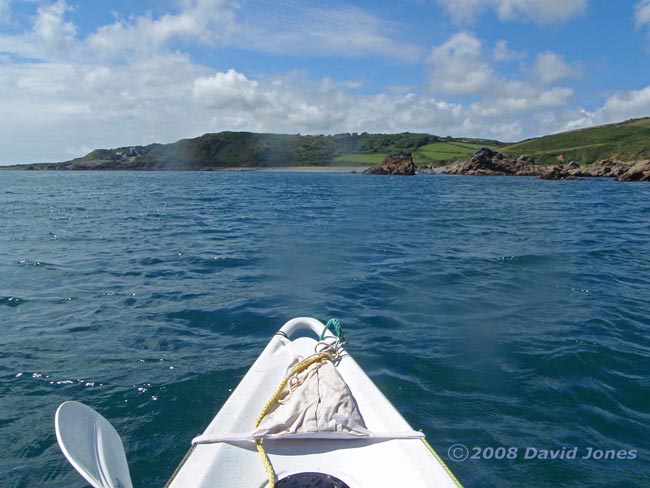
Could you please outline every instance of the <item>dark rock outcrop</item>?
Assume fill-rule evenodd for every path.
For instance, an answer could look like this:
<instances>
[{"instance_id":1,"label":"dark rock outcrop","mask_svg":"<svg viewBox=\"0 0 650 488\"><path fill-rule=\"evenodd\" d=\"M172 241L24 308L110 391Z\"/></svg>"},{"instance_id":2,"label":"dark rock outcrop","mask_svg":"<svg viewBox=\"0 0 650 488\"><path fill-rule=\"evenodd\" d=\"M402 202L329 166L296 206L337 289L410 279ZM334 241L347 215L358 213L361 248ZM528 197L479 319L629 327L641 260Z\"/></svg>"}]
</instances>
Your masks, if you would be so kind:
<instances>
[{"instance_id":1,"label":"dark rock outcrop","mask_svg":"<svg viewBox=\"0 0 650 488\"><path fill-rule=\"evenodd\" d=\"M519 176L541 176L545 175L550 171L545 166L539 165L527 156L523 155L516 159L510 158L499 152L493 150L487 147L483 147L472 155L469 161L454 166L447 171L448 174L482 175Z\"/></svg>"},{"instance_id":2,"label":"dark rock outcrop","mask_svg":"<svg viewBox=\"0 0 650 488\"><path fill-rule=\"evenodd\" d=\"M562 165L550 167L542 165L536 164L534 160L525 155L520 156L515 159L508 157L501 153L486 147L483 147L473 154L469 161L455 165L446 172L450 174L483 175L535 176L542 179L553 180L578 179L572 172L578 164L569 164L570 168L566 168Z\"/></svg>"},{"instance_id":3,"label":"dark rock outcrop","mask_svg":"<svg viewBox=\"0 0 650 488\"><path fill-rule=\"evenodd\" d=\"M381 164L371 167L364 171L364 174L389 175L415 175L416 171L416 167L412 159L411 153L405 152L393 154L386 157Z\"/></svg>"},{"instance_id":4,"label":"dark rock outcrop","mask_svg":"<svg viewBox=\"0 0 650 488\"><path fill-rule=\"evenodd\" d=\"M631 165L628 169L616 177L620 181L650 181L650 160L640 160Z\"/></svg>"},{"instance_id":5,"label":"dark rock outcrop","mask_svg":"<svg viewBox=\"0 0 650 488\"><path fill-rule=\"evenodd\" d=\"M606 159L596 162L572 171L572 174L579 177L611 177L615 178L619 181L650 181L650 160L641 160L630 162L626 162Z\"/></svg>"},{"instance_id":6,"label":"dark rock outcrop","mask_svg":"<svg viewBox=\"0 0 650 488\"><path fill-rule=\"evenodd\" d=\"M572 174L563 167L563 165L559 165L547 169L546 172L539 175L538 178L548 180L575 180L578 178Z\"/></svg>"},{"instance_id":7,"label":"dark rock outcrop","mask_svg":"<svg viewBox=\"0 0 650 488\"><path fill-rule=\"evenodd\" d=\"M631 163L609 160L601 160L572 171L572 174L579 177L613 177L617 178L627 171L632 165Z\"/></svg>"}]
</instances>

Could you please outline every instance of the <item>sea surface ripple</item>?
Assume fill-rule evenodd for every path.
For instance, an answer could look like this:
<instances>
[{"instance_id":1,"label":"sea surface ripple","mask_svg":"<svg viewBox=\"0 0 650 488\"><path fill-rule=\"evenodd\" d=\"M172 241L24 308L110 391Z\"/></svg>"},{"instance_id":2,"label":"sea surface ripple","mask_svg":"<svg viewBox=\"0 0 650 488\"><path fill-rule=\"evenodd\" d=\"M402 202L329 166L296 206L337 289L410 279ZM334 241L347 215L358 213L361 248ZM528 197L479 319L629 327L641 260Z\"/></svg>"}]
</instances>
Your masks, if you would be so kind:
<instances>
[{"instance_id":1,"label":"sea surface ripple","mask_svg":"<svg viewBox=\"0 0 650 488\"><path fill-rule=\"evenodd\" d=\"M89 404L111 420L124 439L135 487L163 486L188 448L191 439L207 425L278 327L293 316L342 319L352 355L415 428L421 429L466 487L650 487L650 186L598 179L572 182L500 177L422 176L399 178L320 173L210 172L195 173L5 172L0 175L0 487L85 487L57 448L52 419L58 403L73 399ZM526 447L637 450L636 460L523 460ZM474 459L453 463L447 455L452 444L483 448L518 447L518 459Z\"/></svg>"}]
</instances>

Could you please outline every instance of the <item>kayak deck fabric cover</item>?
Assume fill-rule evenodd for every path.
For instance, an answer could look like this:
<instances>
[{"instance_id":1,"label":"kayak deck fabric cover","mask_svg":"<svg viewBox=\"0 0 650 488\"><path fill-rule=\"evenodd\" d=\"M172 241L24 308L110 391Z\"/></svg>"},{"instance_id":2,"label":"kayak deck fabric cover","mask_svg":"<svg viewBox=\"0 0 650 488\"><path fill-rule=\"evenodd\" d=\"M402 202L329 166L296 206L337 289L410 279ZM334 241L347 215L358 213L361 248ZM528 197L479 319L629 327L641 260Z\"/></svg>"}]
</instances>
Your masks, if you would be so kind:
<instances>
[{"instance_id":1,"label":"kayak deck fabric cover","mask_svg":"<svg viewBox=\"0 0 650 488\"><path fill-rule=\"evenodd\" d=\"M202 435L193 440L191 449L168 484L168 488L211 487L269 487L268 473L256 447L263 444L263 450L278 479L304 472L326 473L343 481L351 488L394 486L453 488L460 485L439 457L423 441L423 434L413 430L349 355L342 348L338 338L328 331L321 342L318 338L326 328L321 322L310 318L298 318L287 322L273 338ZM316 338L304 336L289 340L300 333L311 332Z\"/></svg>"},{"instance_id":2,"label":"kayak deck fabric cover","mask_svg":"<svg viewBox=\"0 0 650 488\"><path fill-rule=\"evenodd\" d=\"M272 406L253 433L253 436L266 438L300 434L306 435L327 432L354 435L366 435L366 429L356 403L348 387L336 370L335 365L326 359L311 364L303 371L296 373L281 391L281 396ZM286 373L291 374L293 368L299 361L298 357Z\"/></svg>"}]
</instances>

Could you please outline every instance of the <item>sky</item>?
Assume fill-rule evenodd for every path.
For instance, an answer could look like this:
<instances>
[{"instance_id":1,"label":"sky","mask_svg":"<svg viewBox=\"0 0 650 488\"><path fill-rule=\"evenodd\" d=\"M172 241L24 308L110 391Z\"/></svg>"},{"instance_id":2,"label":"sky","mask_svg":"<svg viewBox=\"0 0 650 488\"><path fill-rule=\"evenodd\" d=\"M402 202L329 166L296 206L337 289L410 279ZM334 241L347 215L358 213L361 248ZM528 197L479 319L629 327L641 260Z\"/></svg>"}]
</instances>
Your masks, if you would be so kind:
<instances>
[{"instance_id":1,"label":"sky","mask_svg":"<svg viewBox=\"0 0 650 488\"><path fill-rule=\"evenodd\" d=\"M302 134L423 132L443 136L478 137L510 141L650 115L650 0L149 0L0 0L0 164L61 161L79 157L94 149L169 142L224 130Z\"/></svg>"}]
</instances>

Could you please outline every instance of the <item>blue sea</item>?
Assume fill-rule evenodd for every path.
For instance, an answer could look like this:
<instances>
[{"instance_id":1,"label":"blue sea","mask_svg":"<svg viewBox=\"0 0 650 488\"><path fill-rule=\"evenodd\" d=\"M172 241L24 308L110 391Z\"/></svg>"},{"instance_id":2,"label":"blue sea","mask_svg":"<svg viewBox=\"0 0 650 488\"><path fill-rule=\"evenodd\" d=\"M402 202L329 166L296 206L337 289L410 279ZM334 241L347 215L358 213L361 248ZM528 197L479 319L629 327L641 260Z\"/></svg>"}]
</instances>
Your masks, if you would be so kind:
<instances>
[{"instance_id":1,"label":"blue sea","mask_svg":"<svg viewBox=\"0 0 650 488\"><path fill-rule=\"evenodd\" d=\"M83 401L107 417L122 435L135 487L162 487L189 448L192 437L203 431L274 333L286 321L298 315L340 319L349 342L347 349L414 428L421 429L465 487L650 487L650 185L595 179L580 181L543 181L531 178L446 176L382 177L334 173L249 172L2 172L0 179L0 487L86 487L56 445L53 420L56 407L65 400ZM561 453L574 452L576 459L557 458Z\"/></svg>"}]
</instances>

